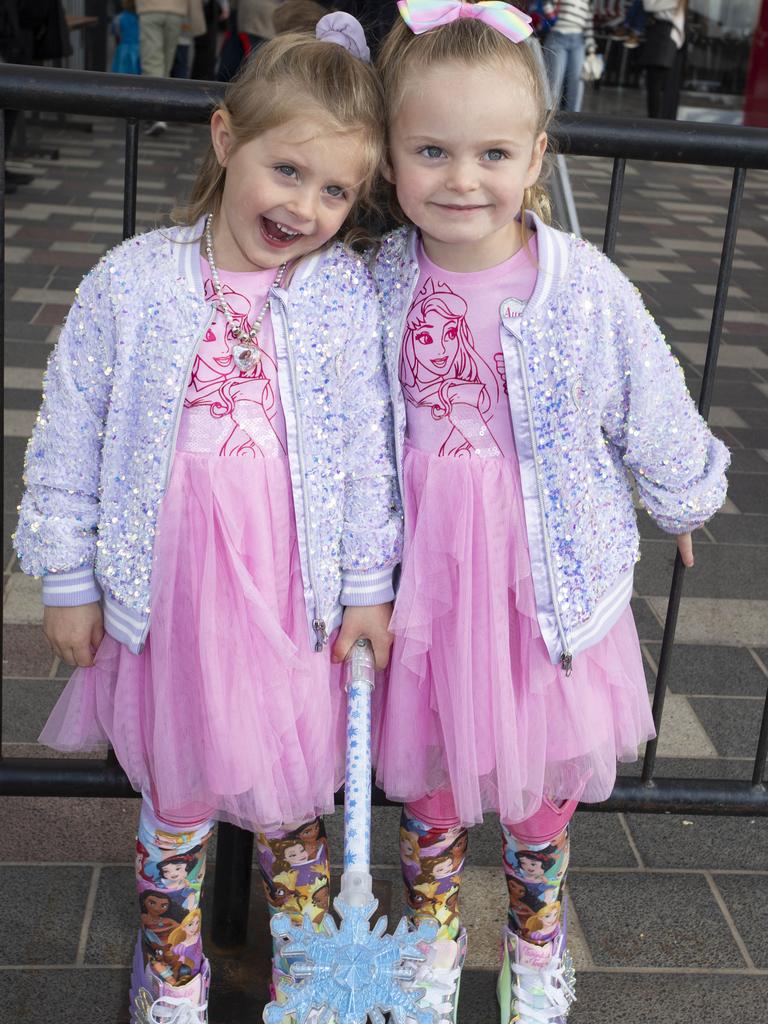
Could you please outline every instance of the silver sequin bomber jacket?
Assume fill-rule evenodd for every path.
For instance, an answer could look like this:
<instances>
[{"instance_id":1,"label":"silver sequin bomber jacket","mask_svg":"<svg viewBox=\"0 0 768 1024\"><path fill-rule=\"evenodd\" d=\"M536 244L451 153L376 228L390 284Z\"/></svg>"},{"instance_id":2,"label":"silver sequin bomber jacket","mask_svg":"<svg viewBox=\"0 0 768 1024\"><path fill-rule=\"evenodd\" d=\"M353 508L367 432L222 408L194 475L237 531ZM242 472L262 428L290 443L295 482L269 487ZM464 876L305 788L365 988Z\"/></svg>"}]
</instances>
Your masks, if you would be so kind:
<instances>
[{"instance_id":1,"label":"silver sequin bomber jacket","mask_svg":"<svg viewBox=\"0 0 768 1024\"><path fill-rule=\"evenodd\" d=\"M149 630L152 560L158 511L169 478L185 391L198 345L215 312L204 300L199 254L202 221L191 228L170 228L138 236L111 250L81 283L45 375L43 403L26 454L25 483L15 544L22 570L42 577L45 604L76 605L103 598L106 630L138 653ZM342 605L372 605L392 598L392 571L400 556L402 526L392 449L391 409L382 356L377 296L369 274L361 261L336 244L300 262L287 288L272 288L270 301L309 627L317 650L340 620ZM258 495L252 504L242 515L258 515Z\"/></svg>"},{"instance_id":2,"label":"silver sequin bomber jacket","mask_svg":"<svg viewBox=\"0 0 768 1024\"><path fill-rule=\"evenodd\" d=\"M572 657L603 637L625 609L631 597L634 565L639 556L639 539L628 469L634 478L640 502L663 530L675 534L691 531L709 519L724 502L729 451L709 430L687 391L682 371L635 288L612 262L590 244L552 228L531 215L529 224L536 229L539 268L534 292L520 316L518 303L500 304L499 337L505 365L510 409L519 463L539 626L553 662L569 668ZM396 452L401 485L406 413L398 372L403 326L418 277L414 233L402 228L384 239L374 269L381 300L387 366L394 407Z\"/></svg>"}]
</instances>

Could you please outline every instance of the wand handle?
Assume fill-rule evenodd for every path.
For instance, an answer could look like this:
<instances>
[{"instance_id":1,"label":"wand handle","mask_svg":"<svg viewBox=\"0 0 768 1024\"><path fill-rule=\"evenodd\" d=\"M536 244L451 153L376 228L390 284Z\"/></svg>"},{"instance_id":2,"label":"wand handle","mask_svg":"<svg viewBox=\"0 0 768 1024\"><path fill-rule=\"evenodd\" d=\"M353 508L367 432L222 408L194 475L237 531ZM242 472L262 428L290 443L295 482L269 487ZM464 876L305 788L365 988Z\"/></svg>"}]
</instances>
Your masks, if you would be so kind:
<instances>
[{"instance_id":1,"label":"wand handle","mask_svg":"<svg viewBox=\"0 0 768 1024\"><path fill-rule=\"evenodd\" d=\"M365 905L372 897L370 866L371 807L371 697L375 682L375 660L370 642L362 637L354 645L347 659L347 729L345 795L344 872L341 882L341 896L350 905Z\"/></svg>"}]
</instances>

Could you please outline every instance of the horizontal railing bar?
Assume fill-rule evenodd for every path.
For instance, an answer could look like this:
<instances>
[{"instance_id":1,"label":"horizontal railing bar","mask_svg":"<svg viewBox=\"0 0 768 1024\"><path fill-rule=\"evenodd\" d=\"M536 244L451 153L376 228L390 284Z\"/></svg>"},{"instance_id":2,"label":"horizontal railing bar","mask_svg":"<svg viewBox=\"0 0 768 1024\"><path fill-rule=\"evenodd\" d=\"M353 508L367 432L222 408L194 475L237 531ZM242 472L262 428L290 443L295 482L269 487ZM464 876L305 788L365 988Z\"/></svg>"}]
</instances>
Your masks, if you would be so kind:
<instances>
[{"instance_id":1,"label":"horizontal railing bar","mask_svg":"<svg viewBox=\"0 0 768 1024\"><path fill-rule=\"evenodd\" d=\"M657 778L647 785L639 778L619 777L609 799L600 803L579 805L581 810L723 815L768 816L768 787L741 780ZM5 758L0 763L0 796L106 797L125 797L138 796L121 769L102 760L41 758ZM390 801L374 786L373 800L374 806L400 806L397 802ZM335 795L336 804L343 804L343 789Z\"/></svg>"},{"instance_id":2,"label":"horizontal railing bar","mask_svg":"<svg viewBox=\"0 0 768 1024\"><path fill-rule=\"evenodd\" d=\"M108 117L205 123L210 116L211 110L224 96L225 84L189 80L113 74L79 70L4 64L0 64L0 105L9 109L90 115Z\"/></svg>"},{"instance_id":3,"label":"horizontal railing bar","mask_svg":"<svg viewBox=\"0 0 768 1024\"><path fill-rule=\"evenodd\" d=\"M738 780L655 778L649 783L643 783L640 778L619 777L608 800L601 803L579 803L579 810L644 813L665 813L768 817L768 789L765 784L754 785L751 781Z\"/></svg>"},{"instance_id":4,"label":"horizontal railing bar","mask_svg":"<svg viewBox=\"0 0 768 1024\"><path fill-rule=\"evenodd\" d=\"M0 760L0 796L93 797L118 798L138 796L119 764L99 759L75 758L71 759L10 757Z\"/></svg>"},{"instance_id":5,"label":"horizontal railing bar","mask_svg":"<svg viewBox=\"0 0 768 1024\"><path fill-rule=\"evenodd\" d=\"M151 120L206 122L213 106L223 98L223 84L20 65L0 64L0 106L17 109ZM570 154L720 166L768 169L768 133L765 129L705 123L583 115L561 114L550 129L558 151Z\"/></svg>"}]
</instances>

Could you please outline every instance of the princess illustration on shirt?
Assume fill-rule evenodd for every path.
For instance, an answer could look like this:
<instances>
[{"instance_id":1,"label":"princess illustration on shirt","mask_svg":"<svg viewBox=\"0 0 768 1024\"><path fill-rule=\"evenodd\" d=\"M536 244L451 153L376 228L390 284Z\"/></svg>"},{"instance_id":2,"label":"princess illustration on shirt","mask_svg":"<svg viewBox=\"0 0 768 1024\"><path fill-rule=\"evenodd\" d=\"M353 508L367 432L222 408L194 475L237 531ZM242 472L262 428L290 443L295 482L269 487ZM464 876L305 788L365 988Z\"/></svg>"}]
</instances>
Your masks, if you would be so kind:
<instances>
[{"instance_id":1,"label":"princess illustration on shirt","mask_svg":"<svg viewBox=\"0 0 768 1024\"><path fill-rule=\"evenodd\" d=\"M467 302L446 285L429 277L412 303L407 315L400 364L400 378L411 417L413 409L428 409L433 421L444 425L445 437L438 451L440 456L462 457L473 454L500 455L500 450L488 423L499 397L499 384L492 370L476 351L474 339L467 322Z\"/></svg>"},{"instance_id":2,"label":"princess illustration on shirt","mask_svg":"<svg viewBox=\"0 0 768 1024\"><path fill-rule=\"evenodd\" d=\"M208 329L195 357L184 407L191 410L207 409L211 417L220 421L218 430L219 454L223 456L274 457L285 453L284 428L277 393L277 369L274 359L262 347L259 365L246 372L240 370L234 362L231 349L236 342L230 324L218 316ZM251 300L225 283L222 288L234 322L246 334L258 310L252 310ZM206 300L213 301L216 297L212 282L206 278L204 288ZM209 423L200 428L210 436L211 427ZM189 439L194 445L194 433Z\"/></svg>"}]
</instances>

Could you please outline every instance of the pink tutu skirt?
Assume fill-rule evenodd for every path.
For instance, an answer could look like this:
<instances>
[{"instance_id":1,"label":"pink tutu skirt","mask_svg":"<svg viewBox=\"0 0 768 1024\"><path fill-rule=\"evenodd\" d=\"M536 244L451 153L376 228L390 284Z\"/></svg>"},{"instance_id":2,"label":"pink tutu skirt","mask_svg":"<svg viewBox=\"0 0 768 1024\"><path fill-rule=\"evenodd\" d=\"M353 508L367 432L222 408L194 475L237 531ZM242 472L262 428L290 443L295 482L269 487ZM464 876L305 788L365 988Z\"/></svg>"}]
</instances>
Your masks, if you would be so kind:
<instances>
[{"instance_id":1,"label":"pink tutu skirt","mask_svg":"<svg viewBox=\"0 0 768 1024\"><path fill-rule=\"evenodd\" d=\"M155 549L151 632L142 654L134 655L108 635L102 642L92 668L75 671L40 736L41 742L64 751L98 749L110 742L134 787L150 796L160 815L187 821L212 816L249 828L299 822L333 809L333 795L344 779L344 697L340 666L330 665L330 645L319 655L310 647L288 466L284 459L230 458L177 452L169 488L162 506Z\"/></svg>"},{"instance_id":2,"label":"pink tutu skirt","mask_svg":"<svg viewBox=\"0 0 768 1024\"><path fill-rule=\"evenodd\" d=\"M633 614L627 609L602 641L574 657L571 676L551 663L537 623L518 467L515 458L444 458L406 446L404 472L406 532L402 576L391 627L395 635L388 686L382 700L375 755L378 783L393 800L411 801L450 787L459 818L466 826L481 821L485 810L497 811L506 823L523 821L538 810L544 797L559 801L577 797L592 802L607 798L614 784L617 760L636 760L638 744L655 735Z\"/></svg>"}]
</instances>

